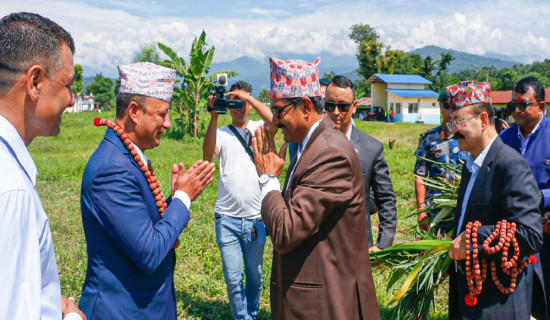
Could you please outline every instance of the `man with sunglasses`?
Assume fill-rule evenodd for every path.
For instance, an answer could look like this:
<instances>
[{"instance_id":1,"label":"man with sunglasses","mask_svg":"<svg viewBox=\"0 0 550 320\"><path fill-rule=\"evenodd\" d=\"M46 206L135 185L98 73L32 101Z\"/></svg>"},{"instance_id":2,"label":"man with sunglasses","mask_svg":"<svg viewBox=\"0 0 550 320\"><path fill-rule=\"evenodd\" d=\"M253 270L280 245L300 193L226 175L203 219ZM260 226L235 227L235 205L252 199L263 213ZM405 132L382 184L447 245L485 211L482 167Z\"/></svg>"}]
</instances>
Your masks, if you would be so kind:
<instances>
[{"instance_id":1,"label":"man with sunglasses","mask_svg":"<svg viewBox=\"0 0 550 320\"><path fill-rule=\"evenodd\" d=\"M352 115L356 113L357 103L355 95L353 82L345 76L337 75L330 82L326 91L325 111L340 131L345 134L357 153L359 158L363 174L363 179L365 187L365 198L370 200L371 188L374 195L374 202L367 201L367 218L369 251L376 251L387 248L392 245L396 230L397 220L396 200L389 174L388 166L384 154L383 144L374 138L358 129L351 122ZM377 210L371 210L370 205L377 206L380 223L377 241L374 247L373 242L370 213Z\"/></svg>"},{"instance_id":2,"label":"man with sunglasses","mask_svg":"<svg viewBox=\"0 0 550 320\"><path fill-rule=\"evenodd\" d=\"M494 111L490 98L490 82L465 81L445 88L451 112L450 127L459 144L459 148L470 153L462 170L462 178L455 212L453 241L449 250L449 257L456 261L450 266L449 319L529 319L531 315L531 298L539 293L534 290L541 285L533 275L540 271L540 263L530 264L517 275L515 291L510 294L502 294L490 277L486 277L480 294L475 296L477 304L468 306L470 291L465 271L466 247L465 240L466 236L465 227L470 222L478 221L482 223L477 232L477 243L481 244L494 232L496 224L503 219L516 224L515 238L522 260L539 251L542 244L542 226L539 208L539 194L535 179L526 161L514 150L502 142L495 129ZM496 275L505 288L510 284L510 277L500 268L501 254L489 254L480 249L478 258L496 262Z\"/></svg>"},{"instance_id":3,"label":"man with sunglasses","mask_svg":"<svg viewBox=\"0 0 550 320\"><path fill-rule=\"evenodd\" d=\"M277 153L272 132L259 127L253 140L254 151L262 197L262 218L271 237L274 249L271 282L271 310L273 319L380 319L369 259L367 233L365 192L360 163L356 153L346 138L323 113L318 79L319 57L312 63L296 60L281 61L270 57L271 75L271 106L274 114L273 124L281 128L285 141L299 144L298 153L288 168L282 193L278 178L283 170L285 146L281 153Z\"/></svg>"},{"instance_id":4,"label":"man with sunglasses","mask_svg":"<svg viewBox=\"0 0 550 320\"><path fill-rule=\"evenodd\" d=\"M541 208L543 227L543 245L540 254L547 298L547 305L550 306L550 190L550 122L544 114L545 108L545 89L542 83L535 76L528 76L520 80L514 85L512 93L512 101L509 103L515 122L509 129L501 133L501 137L504 143L508 145L520 153L530 166L537 182L541 197Z\"/></svg>"},{"instance_id":5,"label":"man with sunglasses","mask_svg":"<svg viewBox=\"0 0 550 320\"><path fill-rule=\"evenodd\" d=\"M458 141L454 139L450 129L446 125L450 120L450 112L447 100L446 88L443 88L438 99L440 111L442 118L442 124L421 134L415 155L417 158L413 172L415 175L415 191L417 207L418 211L422 211L431 205L431 198L442 193L425 185L425 178L432 178L441 177L448 180L455 179L454 172L435 162L450 164L458 164L467 158L468 153L464 151L460 151L458 147ZM420 228L426 231L430 228L427 219L436 215L440 210L435 210L420 212L417 217ZM445 231L450 231L453 222L443 221L435 227Z\"/></svg>"}]
</instances>

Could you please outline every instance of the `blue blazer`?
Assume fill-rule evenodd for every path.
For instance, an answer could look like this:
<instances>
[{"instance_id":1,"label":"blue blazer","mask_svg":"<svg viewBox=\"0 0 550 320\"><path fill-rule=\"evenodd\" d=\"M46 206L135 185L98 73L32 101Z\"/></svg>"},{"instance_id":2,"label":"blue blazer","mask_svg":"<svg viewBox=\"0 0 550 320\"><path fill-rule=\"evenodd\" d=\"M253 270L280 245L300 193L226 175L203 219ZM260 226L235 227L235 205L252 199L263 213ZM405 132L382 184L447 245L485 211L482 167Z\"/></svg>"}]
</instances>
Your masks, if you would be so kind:
<instances>
[{"instance_id":1,"label":"blue blazer","mask_svg":"<svg viewBox=\"0 0 550 320\"><path fill-rule=\"evenodd\" d=\"M537 129L530 138L523 156L530 166L538 185L539 189L543 195L545 211L550 209L550 121L544 114L542 120ZM511 127L501 133L501 137L504 143L521 153L521 142L517 135L518 125L514 123Z\"/></svg>"},{"instance_id":2,"label":"blue blazer","mask_svg":"<svg viewBox=\"0 0 550 320\"><path fill-rule=\"evenodd\" d=\"M81 194L81 206L83 225L87 243L88 261L87 272L79 307L89 320L98 319L177 319L173 273L176 259L173 245L190 219L189 211L180 199L171 201L163 217L159 215L154 198L143 173L117 135L111 129L107 129L104 139L90 159L84 171Z\"/></svg>"}]
</instances>

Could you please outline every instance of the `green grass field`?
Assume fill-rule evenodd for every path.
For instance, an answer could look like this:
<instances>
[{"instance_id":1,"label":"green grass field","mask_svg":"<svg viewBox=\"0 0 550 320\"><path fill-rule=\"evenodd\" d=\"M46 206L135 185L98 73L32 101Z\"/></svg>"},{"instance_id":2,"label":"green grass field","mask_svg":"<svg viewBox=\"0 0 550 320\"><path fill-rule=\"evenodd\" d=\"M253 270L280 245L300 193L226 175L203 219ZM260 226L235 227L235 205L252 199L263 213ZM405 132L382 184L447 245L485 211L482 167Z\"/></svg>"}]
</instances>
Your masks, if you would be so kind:
<instances>
[{"instance_id":1,"label":"green grass field","mask_svg":"<svg viewBox=\"0 0 550 320\"><path fill-rule=\"evenodd\" d=\"M86 272L86 244L80 216L80 187L82 174L88 160L103 137L105 127L98 128L93 125L93 119L98 113L83 113L79 114L64 114L60 135L56 137L38 138L31 144L30 150L39 171L37 188L50 221L61 280L61 287L63 295L79 297ZM192 204L190 222L180 237L181 244L177 251L178 261L174 273L179 319L231 319L226 295L220 256L215 239L213 212L217 193L217 171L213 182ZM416 226L416 218L408 217L414 208L414 177L412 173L415 161L414 153L420 133L434 126L402 123L391 124L357 121L357 127L383 142L397 201L399 218L396 242L402 241ZM171 165L182 161L187 167L202 156L202 140L186 137L182 140L176 140L165 137L157 148L147 153L155 168L164 193L169 195L170 189L169 184ZM272 249L271 242L267 241L264 258L264 289L262 295L259 319L270 319L268 283L270 275ZM381 270L375 270L375 280L380 308L384 319L391 319L390 310L385 304L392 296L392 292L386 292L384 283L387 279ZM433 314L433 319L446 319L446 293L441 291L436 302L436 310ZM388 141L394 137L397 141L395 149L389 150ZM107 119L114 120L114 112L98 114ZM220 126L229 123L229 114L220 118ZM283 143L280 133L277 137L278 146ZM206 113L203 118L208 120Z\"/></svg>"}]
</instances>

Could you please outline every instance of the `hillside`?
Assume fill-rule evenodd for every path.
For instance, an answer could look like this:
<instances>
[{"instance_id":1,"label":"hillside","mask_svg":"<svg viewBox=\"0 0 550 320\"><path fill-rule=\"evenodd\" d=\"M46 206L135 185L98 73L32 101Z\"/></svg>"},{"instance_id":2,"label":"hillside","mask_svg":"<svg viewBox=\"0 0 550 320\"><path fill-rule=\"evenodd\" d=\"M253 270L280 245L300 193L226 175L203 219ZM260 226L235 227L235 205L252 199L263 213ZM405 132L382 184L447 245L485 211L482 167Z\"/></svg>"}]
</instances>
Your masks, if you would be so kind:
<instances>
[{"instance_id":1,"label":"hillside","mask_svg":"<svg viewBox=\"0 0 550 320\"><path fill-rule=\"evenodd\" d=\"M512 67L519 63L507 60L500 59L507 56L502 55L498 55L499 58L495 58L486 56L481 56L467 53L450 49L447 49L431 45L408 52L420 54L424 58L427 56L432 56L435 60L439 59L442 52L450 51L456 59L449 64L449 70L451 73L458 72L467 68L472 67L479 69L483 67L488 67L493 66L498 69L499 68Z\"/></svg>"}]
</instances>

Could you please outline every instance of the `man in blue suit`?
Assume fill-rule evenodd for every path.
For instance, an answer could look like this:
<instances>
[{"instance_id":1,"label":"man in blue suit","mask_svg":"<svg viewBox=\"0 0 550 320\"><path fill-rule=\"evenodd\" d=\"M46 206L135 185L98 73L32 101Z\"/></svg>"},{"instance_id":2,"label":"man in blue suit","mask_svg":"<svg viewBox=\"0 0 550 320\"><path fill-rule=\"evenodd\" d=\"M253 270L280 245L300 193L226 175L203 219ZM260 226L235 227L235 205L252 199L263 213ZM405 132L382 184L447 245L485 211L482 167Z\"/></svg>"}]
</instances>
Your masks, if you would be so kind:
<instances>
[{"instance_id":1,"label":"man in blue suit","mask_svg":"<svg viewBox=\"0 0 550 320\"><path fill-rule=\"evenodd\" d=\"M117 98L117 115L114 123L104 120L96 121L109 127L102 142L87 164L83 177L81 199L82 216L88 251L88 269L79 306L89 319L177 319L173 273L175 265L175 245L180 234L190 219L189 210L190 204L212 180L213 164L198 161L184 174L184 164L174 165L172 172L172 197L165 201L152 168L143 152L159 145L163 131L171 127L168 112L176 71L149 63L138 63L119 67L121 82L120 92Z\"/></svg>"},{"instance_id":2,"label":"man in blue suit","mask_svg":"<svg viewBox=\"0 0 550 320\"><path fill-rule=\"evenodd\" d=\"M515 106L512 112L515 122L509 129L502 132L501 137L503 142L520 153L530 166L536 180L541 196L541 208L543 227L543 246L540 253L546 298L546 305L550 306L549 292L550 288L550 126L548 118L544 115L545 107L545 89L542 83L534 76L528 76L518 81L513 88L511 105ZM535 306L544 304L535 302Z\"/></svg>"}]
</instances>

